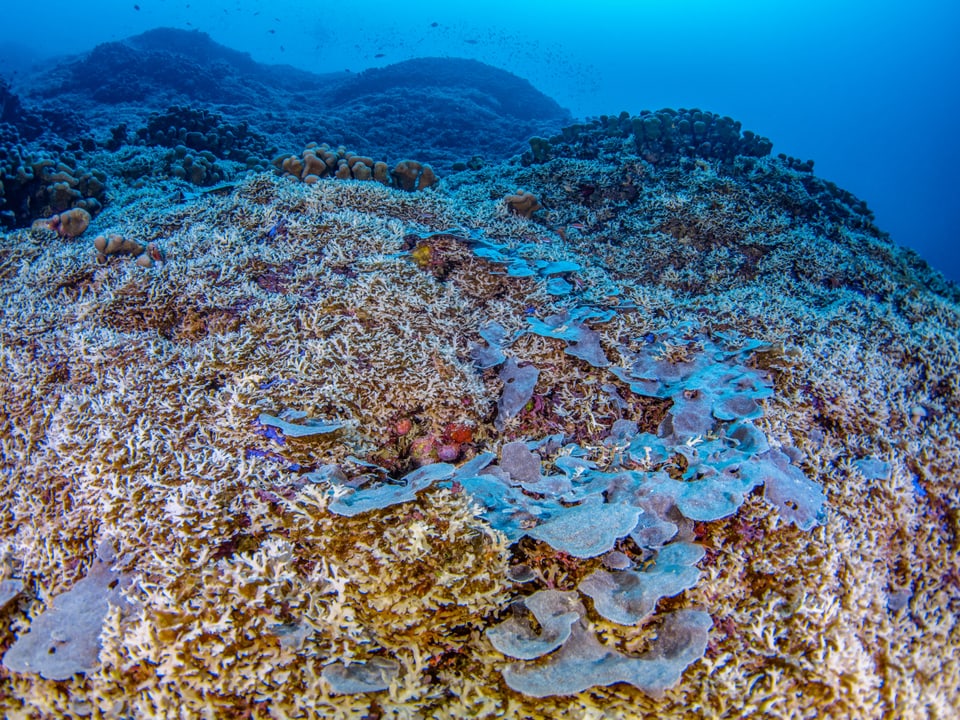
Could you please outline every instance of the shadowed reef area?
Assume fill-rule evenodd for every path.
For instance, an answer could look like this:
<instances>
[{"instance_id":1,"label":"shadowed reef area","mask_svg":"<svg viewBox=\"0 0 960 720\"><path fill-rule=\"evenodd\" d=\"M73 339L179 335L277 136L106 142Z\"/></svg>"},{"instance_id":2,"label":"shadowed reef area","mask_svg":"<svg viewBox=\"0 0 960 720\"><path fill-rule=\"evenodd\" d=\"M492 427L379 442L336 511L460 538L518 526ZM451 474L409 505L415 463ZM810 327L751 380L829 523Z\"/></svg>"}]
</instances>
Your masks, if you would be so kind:
<instances>
[{"instance_id":1,"label":"shadowed reef area","mask_svg":"<svg viewBox=\"0 0 960 720\"><path fill-rule=\"evenodd\" d=\"M0 89L0 309L0 708L7 717L601 718L706 717L952 718L960 711L960 431L960 290L877 228L866 204L733 120L699 109L638 110L577 122L522 79L472 61L420 59L350 77L263 66L196 33L159 30L93 50Z\"/></svg>"}]
</instances>

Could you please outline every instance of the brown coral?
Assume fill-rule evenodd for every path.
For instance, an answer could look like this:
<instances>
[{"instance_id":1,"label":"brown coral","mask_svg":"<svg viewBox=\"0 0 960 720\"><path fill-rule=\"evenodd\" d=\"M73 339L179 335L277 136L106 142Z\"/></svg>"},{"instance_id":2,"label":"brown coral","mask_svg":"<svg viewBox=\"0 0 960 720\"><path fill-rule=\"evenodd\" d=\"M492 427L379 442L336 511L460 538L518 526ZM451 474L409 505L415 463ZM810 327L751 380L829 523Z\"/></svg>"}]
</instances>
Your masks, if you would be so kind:
<instances>
[{"instance_id":1,"label":"brown coral","mask_svg":"<svg viewBox=\"0 0 960 720\"><path fill-rule=\"evenodd\" d=\"M165 255L156 242L150 242L144 245L136 241L117 234L112 234L105 236L98 236L94 241L94 247L97 252L97 262L104 265L112 255L129 255L134 257L137 265L148 268L165 261Z\"/></svg>"},{"instance_id":2,"label":"brown coral","mask_svg":"<svg viewBox=\"0 0 960 720\"><path fill-rule=\"evenodd\" d=\"M532 217L533 213L542 208L536 196L527 191L519 190L516 194L507 195L504 199L508 207L512 212L521 217L528 218Z\"/></svg>"},{"instance_id":3,"label":"brown coral","mask_svg":"<svg viewBox=\"0 0 960 720\"><path fill-rule=\"evenodd\" d=\"M396 187L411 192L425 189L438 183L438 178L430 165L411 160L400 161L391 172L388 165L381 161L375 161L370 157L352 153L342 146L332 148L326 144L308 143L300 158L294 155L280 155L272 161L279 173L297 178L311 185L323 177L330 176L343 180L354 179L364 181L373 180L382 184Z\"/></svg>"},{"instance_id":4,"label":"brown coral","mask_svg":"<svg viewBox=\"0 0 960 720\"><path fill-rule=\"evenodd\" d=\"M85 232L91 220L90 214L82 208L74 208L48 218L35 221L32 227L36 229L43 228L52 230L63 237L72 239L81 235Z\"/></svg>"},{"instance_id":5,"label":"brown coral","mask_svg":"<svg viewBox=\"0 0 960 720\"><path fill-rule=\"evenodd\" d=\"M97 261L102 264L106 263L109 256L127 254L135 257L140 255L145 251L145 247L136 241L131 239L125 238L118 234L112 234L105 236L98 236L94 241L94 246L97 252Z\"/></svg>"}]
</instances>

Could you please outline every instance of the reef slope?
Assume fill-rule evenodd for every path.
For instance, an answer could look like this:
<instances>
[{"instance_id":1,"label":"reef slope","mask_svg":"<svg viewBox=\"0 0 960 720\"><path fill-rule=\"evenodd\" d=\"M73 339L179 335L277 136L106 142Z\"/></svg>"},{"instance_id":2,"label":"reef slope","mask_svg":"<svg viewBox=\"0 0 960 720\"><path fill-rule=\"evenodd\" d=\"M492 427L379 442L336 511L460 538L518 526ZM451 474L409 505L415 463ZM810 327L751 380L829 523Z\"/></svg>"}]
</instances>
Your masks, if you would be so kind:
<instances>
[{"instance_id":1,"label":"reef slope","mask_svg":"<svg viewBox=\"0 0 960 720\"><path fill-rule=\"evenodd\" d=\"M7 649L80 582L127 587L110 605L79 673L63 681L33 670L0 670L0 705L10 717L602 717L952 717L958 712L960 569L958 558L960 317L956 289L875 229L866 206L791 161L736 152L672 153L636 139L648 116L606 118L534 146L524 159L449 176L419 193L329 176L308 184L273 172L248 174L213 192L183 193L175 180L136 183L115 172L112 199L78 240L42 227L9 233L0 242L2 328L0 548L4 559L0 648ZM657 613L631 627L607 620L596 597L575 609L574 636L592 634L627 658L645 657L666 612L702 612L712 621L704 649L675 681L643 690L622 682L570 693L561 675L544 698L512 689L519 671L491 634L539 590L584 591L590 573L652 559L635 540L618 535L615 554L575 556L529 534L513 543L462 481L438 482L397 504L352 515L331 509L363 488L369 462L389 473L388 487L419 466L460 465L489 451L505 458L507 444L558 436L561 444L537 446L545 468L563 466L561 445L573 442L597 468L637 468L654 459L626 459L613 433L617 420L663 439L664 421L685 398L647 397L624 372L659 337L661 356L699 352L726 337L767 343L746 359L752 376L770 379L755 426L827 499L807 531L756 490L726 516L702 522L674 516L680 537L703 548L698 580L656 603ZM523 403L507 408L504 375L481 361L492 321L504 331L503 351L539 374ZM535 320L586 305L605 315L589 320L591 350L563 341L568 324L531 333ZM93 247L97 234L154 246L148 263ZM304 416L334 424L297 438ZM79 634L54 637L65 647L85 641ZM661 469L680 478L685 460ZM111 155L89 158L109 169ZM711 438L689 437L691 449Z\"/></svg>"}]
</instances>

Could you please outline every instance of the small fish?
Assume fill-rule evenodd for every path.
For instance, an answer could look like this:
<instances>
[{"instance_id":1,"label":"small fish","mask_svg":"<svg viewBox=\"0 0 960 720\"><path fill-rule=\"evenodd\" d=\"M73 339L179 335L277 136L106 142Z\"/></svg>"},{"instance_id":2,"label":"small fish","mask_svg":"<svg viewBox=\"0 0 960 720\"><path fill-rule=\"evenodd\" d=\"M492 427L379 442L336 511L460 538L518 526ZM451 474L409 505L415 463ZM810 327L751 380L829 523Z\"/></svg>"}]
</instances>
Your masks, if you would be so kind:
<instances>
[{"instance_id":1,"label":"small fish","mask_svg":"<svg viewBox=\"0 0 960 720\"><path fill-rule=\"evenodd\" d=\"M134 10L138 11L140 10L140 6L135 4L133 7Z\"/></svg>"},{"instance_id":2,"label":"small fish","mask_svg":"<svg viewBox=\"0 0 960 720\"><path fill-rule=\"evenodd\" d=\"M286 234L286 223L285 219L280 219L267 231L266 237L273 239L279 234L282 236Z\"/></svg>"},{"instance_id":3,"label":"small fish","mask_svg":"<svg viewBox=\"0 0 960 720\"><path fill-rule=\"evenodd\" d=\"M432 22L430 26L434 28L439 26L439 23L437 22Z\"/></svg>"},{"instance_id":4,"label":"small fish","mask_svg":"<svg viewBox=\"0 0 960 720\"><path fill-rule=\"evenodd\" d=\"M377 58L381 58L385 57L385 54L383 53L378 53L373 57Z\"/></svg>"},{"instance_id":5,"label":"small fish","mask_svg":"<svg viewBox=\"0 0 960 720\"><path fill-rule=\"evenodd\" d=\"M478 41L473 39L469 39L465 40L465 43L469 44L474 45L478 44Z\"/></svg>"},{"instance_id":6,"label":"small fish","mask_svg":"<svg viewBox=\"0 0 960 720\"><path fill-rule=\"evenodd\" d=\"M161 263L165 262L166 258L165 254L161 248L154 242L147 243L146 251L154 262Z\"/></svg>"},{"instance_id":7,"label":"small fish","mask_svg":"<svg viewBox=\"0 0 960 720\"><path fill-rule=\"evenodd\" d=\"M267 31L269 32L267 33L271 34L275 34L277 32L273 29L271 29Z\"/></svg>"}]
</instances>

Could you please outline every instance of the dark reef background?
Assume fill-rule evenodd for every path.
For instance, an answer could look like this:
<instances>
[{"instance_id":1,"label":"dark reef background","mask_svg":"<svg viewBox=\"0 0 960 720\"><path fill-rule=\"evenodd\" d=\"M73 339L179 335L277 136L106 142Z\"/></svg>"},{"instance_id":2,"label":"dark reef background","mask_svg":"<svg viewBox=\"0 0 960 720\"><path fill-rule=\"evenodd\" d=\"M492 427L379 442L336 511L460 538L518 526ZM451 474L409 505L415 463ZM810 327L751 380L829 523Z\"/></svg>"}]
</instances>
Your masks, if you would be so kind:
<instances>
[{"instance_id":1,"label":"dark reef background","mask_svg":"<svg viewBox=\"0 0 960 720\"><path fill-rule=\"evenodd\" d=\"M322 74L354 73L422 57L454 57L478 60L526 79L578 118L667 107L698 108L734 118L775 142L775 152L816 161L816 173L868 201L879 224L898 243L915 249L950 278L960 281L960 256L956 229L960 223L960 191L953 177L960 160L960 141L953 127L960 108L960 86L954 80L960 61L960 8L943 0L830 2L822 0L776 6L744 0L722 4L701 0L666 3L601 1L587 6L538 2L517 3L495 0L483 4L482 11L428 1L400 4L377 0L360 3L321 3L291 0L265 8L252 0L216 3L199 0L104 0L94 8L55 0L42 4L21 3L4 9L0 38L0 73L23 95L22 75L45 68L65 55L86 52L101 42L121 40L160 26L203 30L222 45L243 50L259 63L282 64Z\"/></svg>"}]
</instances>

